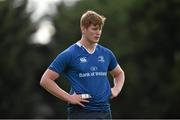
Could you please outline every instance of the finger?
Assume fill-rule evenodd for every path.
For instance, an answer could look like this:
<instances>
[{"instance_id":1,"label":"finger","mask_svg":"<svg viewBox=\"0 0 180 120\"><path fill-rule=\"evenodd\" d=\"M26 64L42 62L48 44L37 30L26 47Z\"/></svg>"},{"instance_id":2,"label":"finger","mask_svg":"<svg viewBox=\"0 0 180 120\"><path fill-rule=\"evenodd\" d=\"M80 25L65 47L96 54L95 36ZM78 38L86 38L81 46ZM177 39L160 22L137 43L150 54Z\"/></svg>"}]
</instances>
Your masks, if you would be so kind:
<instances>
[{"instance_id":1,"label":"finger","mask_svg":"<svg viewBox=\"0 0 180 120\"><path fill-rule=\"evenodd\" d=\"M79 102L78 104L83 107L85 107L85 105L83 105L83 104Z\"/></svg>"},{"instance_id":2,"label":"finger","mask_svg":"<svg viewBox=\"0 0 180 120\"><path fill-rule=\"evenodd\" d=\"M88 103L90 101L83 99L81 99L81 102L85 102Z\"/></svg>"},{"instance_id":3,"label":"finger","mask_svg":"<svg viewBox=\"0 0 180 120\"><path fill-rule=\"evenodd\" d=\"M91 98L85 98L79 97L84 100L89 100Z\"/></svg>"}]
</instances>

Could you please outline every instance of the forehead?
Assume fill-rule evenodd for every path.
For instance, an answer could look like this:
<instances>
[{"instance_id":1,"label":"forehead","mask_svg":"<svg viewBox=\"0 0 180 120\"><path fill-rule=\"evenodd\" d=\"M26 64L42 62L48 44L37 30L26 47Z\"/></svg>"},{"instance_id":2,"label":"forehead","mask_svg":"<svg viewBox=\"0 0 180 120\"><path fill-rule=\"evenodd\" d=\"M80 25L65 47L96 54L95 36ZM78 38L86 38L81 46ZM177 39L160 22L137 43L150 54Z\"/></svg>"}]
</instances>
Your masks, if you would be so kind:
<instances>
[{"instance_id":1,"label":"forehead","mask_svg":"<svg viewBox=\"0 0 180 120\"><path fill-rule=\"evenodd\" d=\"M89 27L90 28L96 28L100 29L102 28L98 25L91 24Z\"/></svg>"}]
</instances>

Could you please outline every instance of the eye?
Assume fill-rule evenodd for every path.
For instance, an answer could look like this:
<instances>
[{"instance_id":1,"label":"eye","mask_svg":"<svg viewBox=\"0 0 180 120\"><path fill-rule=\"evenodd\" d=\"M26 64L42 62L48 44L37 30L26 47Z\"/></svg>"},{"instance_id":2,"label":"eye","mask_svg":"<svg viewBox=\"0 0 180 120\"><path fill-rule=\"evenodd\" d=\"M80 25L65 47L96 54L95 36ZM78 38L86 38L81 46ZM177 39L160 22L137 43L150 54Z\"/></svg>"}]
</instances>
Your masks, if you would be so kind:
<instances>
[{"instance_id":1,"label":"eye","mask_svg":"<svg viewBox=\"0 0 180 120\"><path fill-rule=\"evenodd\" d=\"M98 30L98 28L91 28L94 30Z\"/></svg>"}]
</instances>

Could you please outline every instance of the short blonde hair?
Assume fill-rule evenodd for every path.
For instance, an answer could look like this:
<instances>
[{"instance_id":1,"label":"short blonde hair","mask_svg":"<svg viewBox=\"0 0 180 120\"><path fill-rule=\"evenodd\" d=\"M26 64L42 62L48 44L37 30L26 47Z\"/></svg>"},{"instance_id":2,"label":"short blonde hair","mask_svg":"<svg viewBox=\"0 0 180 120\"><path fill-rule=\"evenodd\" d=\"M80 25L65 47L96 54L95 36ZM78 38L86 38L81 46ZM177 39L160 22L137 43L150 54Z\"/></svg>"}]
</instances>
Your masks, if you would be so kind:
<instances>
[{"instance_id":1,"label":"short blonde hair","mask_svg":"<svg viewBox=\"0 0 180 120\"><path fill-rule=\"evenodd\" d=\"M88 10L88 11L84 13L81 17L80 24L80 26L82 26L86 28L87 28L92 24L96 26L97 24L100 28L104 26L104 23L106 19L104 16L100 15L94 11L90 10Z\"/></svg>"}]
</instances>

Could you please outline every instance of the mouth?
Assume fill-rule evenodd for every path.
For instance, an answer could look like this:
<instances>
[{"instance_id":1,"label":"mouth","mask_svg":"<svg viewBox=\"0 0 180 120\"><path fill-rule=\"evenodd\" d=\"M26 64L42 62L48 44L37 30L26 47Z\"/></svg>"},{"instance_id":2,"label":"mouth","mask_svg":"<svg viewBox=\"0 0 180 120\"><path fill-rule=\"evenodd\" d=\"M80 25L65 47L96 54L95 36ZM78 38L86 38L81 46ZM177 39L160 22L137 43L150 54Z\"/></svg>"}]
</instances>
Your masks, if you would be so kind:
<instances>
[{"instance_id":1,"label":"mouth","mask_svg":"<svg viewBox=\"0 0 180 120\"><path fill-rule=\"evenodd\" d=\"M93 38L98 39L100 38L100 36L96 36Z\"/></svg>"}]
</instances>

